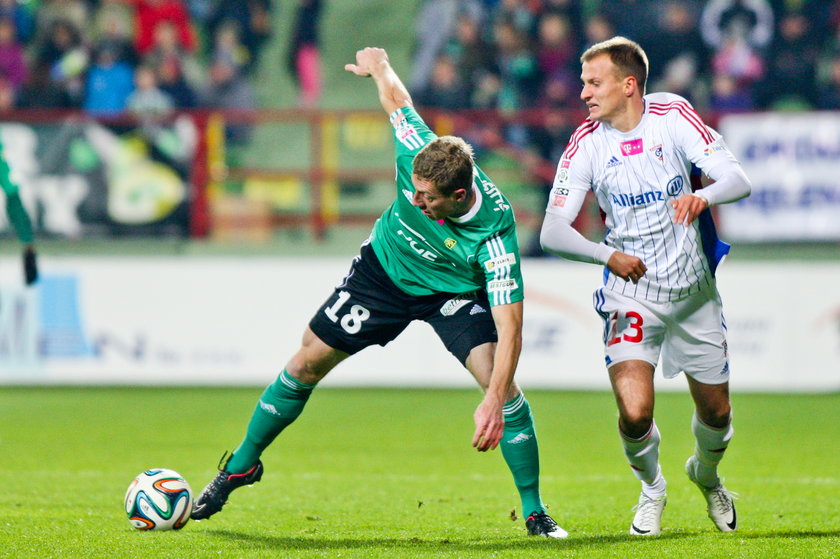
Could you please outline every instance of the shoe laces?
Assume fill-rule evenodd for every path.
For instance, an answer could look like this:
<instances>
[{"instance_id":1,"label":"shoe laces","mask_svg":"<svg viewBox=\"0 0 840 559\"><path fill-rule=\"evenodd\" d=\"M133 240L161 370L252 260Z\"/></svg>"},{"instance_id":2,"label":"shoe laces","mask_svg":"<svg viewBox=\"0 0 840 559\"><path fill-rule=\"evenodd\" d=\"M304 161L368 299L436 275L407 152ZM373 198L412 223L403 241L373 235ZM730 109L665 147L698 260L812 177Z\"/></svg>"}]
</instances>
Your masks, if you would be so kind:
<instances>
[{"instance_id":1,"label":"shoe laces","mask_svg":"<svg viewBox=\"0 0 840 559\"><path fill-rule=\"evenodd\" d=\"M639 522L644 525L648 525L653 523L658 515L658 510L660 501L659 499L655 499L643 494L643 499L631 509L639 515Z\"/></svg>"},{"instance_id":2,"label":"shoe laces","mask_svg":"<svg viewBox=\"0 0 840 559\"><path fill-rule=\"evenodd\" d=\"M726 489L721 483L710 491L710 495L717 507L724 513L728 513L733 507L733 500L739 498L739 495Z\"/></svg>"},{"instance_id":3,"label":"shoe laces","mask_svg":"<svg viewBox=\"0 0 840 559\"><path fill-rule=\"evenodd\" d=\"M533 519L535 523L536 523L547 531L550 532L559 526L557 524L547 513L539 513L530 515L529 519Z\"/></svg>"}]
</instances>

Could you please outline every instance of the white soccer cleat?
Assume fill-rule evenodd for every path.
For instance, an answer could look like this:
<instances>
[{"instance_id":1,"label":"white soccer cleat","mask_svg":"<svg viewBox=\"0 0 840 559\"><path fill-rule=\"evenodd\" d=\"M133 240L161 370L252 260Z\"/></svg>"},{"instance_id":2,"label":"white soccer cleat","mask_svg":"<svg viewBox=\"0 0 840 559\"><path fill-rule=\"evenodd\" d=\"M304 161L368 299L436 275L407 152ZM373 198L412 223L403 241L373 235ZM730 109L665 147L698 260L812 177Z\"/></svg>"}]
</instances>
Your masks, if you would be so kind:
<instances>
[{"instance_id":1,"label":"white soccer cleat","mask_svg":"<svg viewBox=\"0 0 840 559\"><path fill-rule=\"evenodd\" d=\"M633 509L636 513L629 531L630 535L643 536L654 536L661 534L661 516L667 500L665 495L655 498L651 498L642 491L638 503Z\"/></svg>"},{"instance_id":2,"label":"white soccer cleat","mask_svg":"<svg viewBox=\"0 0 840 559\"><path fill-rule=\"evenodd\" d=\"M708 506L708 514L719 530L725 532L731 532L736 530L737 524L737 517L734 503L734 499L737 495L727 490L722 483L718 483L714 488L708 488L702 485L697 481L695 468L696 462L696 456L691 456L686 463L686 472L690 480L699 488L705 499Z\"/></svg>"}]
</instances>

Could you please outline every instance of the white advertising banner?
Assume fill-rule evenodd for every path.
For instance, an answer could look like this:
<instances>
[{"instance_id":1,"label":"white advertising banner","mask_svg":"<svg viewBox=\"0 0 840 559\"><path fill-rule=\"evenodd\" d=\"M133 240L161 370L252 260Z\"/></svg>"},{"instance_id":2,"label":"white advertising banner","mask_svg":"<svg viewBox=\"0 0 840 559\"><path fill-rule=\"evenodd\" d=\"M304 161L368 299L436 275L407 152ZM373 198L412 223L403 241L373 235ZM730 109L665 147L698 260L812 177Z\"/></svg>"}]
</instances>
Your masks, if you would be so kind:
<instances>
[{"instance_id":1,"label":"white advertising banner","mask_svg":"<svg viewBox=\"0 0 840 559\"><path fill-rule=\"evenodd\" d=\"M0 259L5 284L0 284L0 384L188 384L265 385L273 380L299 345L304 326L349 268L349 259L219 258L148 257L110 258L44 257L41 280L35 289L9 285L20 263L13 258ZM840 263L728 263L720 271L719 283L728 325L733 389L755 391L840 391L840 274ZM591 293L598 285L600 270L594 266L544 259L522 261L526 290L524 345L517 378L525 388L609 389L601 341L602 323L591 307ZM445 351L429 326L417 322L386 348L372 347L340 364L324 381L324 386L473 386L470 375ZM660 389L683 390L685 380L656 378Z\"/></svg>"},{"instance_id":2,"label":"white advertising banner","mask_svg":"<svg viewBox=\"0 0 840 559\"><path fill-rule=\"evenodd\" d=\"M735 241L775 241L840 240L840 116L837 112L814 112L810 113L775 113L732 115L721 119L720 130L733 153L741 163L753 186L752 195L734 204L723 205L718 208L719 221L724 239Z\"/></svg>"}]
</instances>

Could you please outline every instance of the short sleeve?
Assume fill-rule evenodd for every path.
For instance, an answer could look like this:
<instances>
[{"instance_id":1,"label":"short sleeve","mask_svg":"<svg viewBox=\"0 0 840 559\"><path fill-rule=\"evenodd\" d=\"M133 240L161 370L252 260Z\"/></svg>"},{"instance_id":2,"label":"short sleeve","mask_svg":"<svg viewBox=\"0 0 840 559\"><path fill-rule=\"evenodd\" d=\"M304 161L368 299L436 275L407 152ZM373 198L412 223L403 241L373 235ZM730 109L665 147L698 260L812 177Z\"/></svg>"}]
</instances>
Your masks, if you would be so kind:
<instances>
[{"instance_id":1,"label":"short sleeve","mask_svg":"<svg viewBox=\"0 0 840 559\"><path fill-rule=\"evenodd\" d=\"M494 306L518 302L524 300L524 289L520 266L521 262L515 226L511 226L487 239L483 244L478 247L477 256L477 263L481 268L485 278L485 284L490 304Z\"/></svg>"}]
</instances>

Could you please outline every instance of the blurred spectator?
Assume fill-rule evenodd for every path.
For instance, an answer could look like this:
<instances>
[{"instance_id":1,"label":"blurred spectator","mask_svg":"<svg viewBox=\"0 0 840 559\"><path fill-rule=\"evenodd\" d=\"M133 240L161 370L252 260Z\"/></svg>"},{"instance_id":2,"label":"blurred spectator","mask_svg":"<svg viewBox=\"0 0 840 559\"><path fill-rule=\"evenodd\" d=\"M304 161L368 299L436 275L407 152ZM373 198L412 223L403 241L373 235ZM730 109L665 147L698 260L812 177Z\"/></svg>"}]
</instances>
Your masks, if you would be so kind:
<instances>
[{"instance_id":1,"label":"blurred spectator","mask_svg":"<svg viewBox=\"0 0 840 559\"><path fill-rule=\"evenodd\" d=\"M271 10L272 4L271 0L226 0L224 1L217 1L208 14L206 19L208 32L211 37L215 36L217 29L227 22L236 21L238 25L241 42L248 51L249 65L246 69L250 72L256 63L263 45L271 37L272 31Z\"/></svg>"},{"instance_id":2,"label":"blurred spectator","mask_svg":"<svg viewBox=\"0 0 840 559\"><path fill-rule=\"evenodd\" d=\"M216 29L213 44L213 50L211 56L212 60L222 59L237 68L237 72L243 72L250 65L250 54L240 40L239 24L233 20L228 20Z\"/></svg>"},{"instance_id":3,"label":"blurred spectator","mask_svg":"<svg viewBox=\"0 0 840 559\"><path fill-rule=\"evenodd\" d=\"M503 20L495 24L495 36L498 50L501 85L498 104L500 109L507 110L516 110L528 107L537 98L539 81L539 77L536 58L528 47L527 38L511 21Z\"/></svg>"},{"instance_id":4,"label":"blurred spectator","mask_svg":"<svg viewBox=\"0 0 840 559\"><path fill-rule=\"evenodd\" d=\"M54 23L60 21L68 23L74 27L82 40L86 40L90 14L87 4L81 0L45 0L38 5L36 21L36 44L43 44L48 38Z\"/></svg>"},{"instance_id":5,"label":"blurred spectator","mask_svg":"<svg viewBox=\"0 0 840 559\"><path fill-rule=\"evenodd\" d=\"M197 104L195 91L187 82L181 70L180 64L174 60L169 59L161 61L155 69L154 67L159 88L170 97L177 108L188 109L195 107Z\"/></svg>"},{"instance_id":6,"label":"blurred spectator","mask_svg":"<svg viewBox=\"0 0 840 559\"><path fill-rule=\"evenodd\" d=\"M154 31L152 47L144 58L143 63L152 67L162 83L180 87L179 82L183 81L191 90L201 86L205 82L204 77L207 72L191 54L185 50L179 40L177 27L171 21L163 20L158 23Z\"/></svg>"},{"instance_id":7,"label":"blurred spectator","mask_svg":"<svg viewBox=\"0 0 840 559\"><path fill-rule=\"evenodd\" d=\"M133 89L133 75L131 67L125 62L118 60L118 52L109 46L103 46L98 51L95 58L95 62L88 71L84 108L88 113L98 116L116 116L125 110L127 100Z\"/></svg>"},{"instance_id":8,"label":"blurred spectator","mask_svg":"<svg viewBox=\"0 0 840 559\"><path fill-rule=\"evenodd\" d=\"M319 32L322 0L302 0L298 7L294 23L288 54L287 65L290 73L299 87L299 104L303 107L312 107L318 104L321 94L321 69L319 43Z\"/></svg>"},{"instance_id":9,"label":"blurred spectator","mask_svg":"<svg viewBox=\"0 0 840 559\"><path fill-rule=\"evenodd\" d=\"M527 39L512 22L502 20L495 25L495 35L498 47L500 76L500 86L497 107L503 111L514 111L531 107L539 96L539 75L536 58L528 47ZM503 132L508 142L523 148L528 140L527 127L518 123L511 123Z\"/></svg>"},{"instance_id":10,"label":"blurred spectator","mask_svg":"<svg viewBox=\"0 0 840 559\"><path fill-rule=\"evenodd\" d=\"M93 40L95 47L107 46L116 51L118 60L126 62L135 67L139 59L134 48L134 12L125 0L102 0L94 13Z\"/></svg>"},{"instance_id":11,"label":"blurred spectator","mask_svg":"<svg viewBox=\"0 0 840 559\"><path fill-rule=\"evenodd\" d=\"M458 19L455 34L446 45L445 52L455 63L458 74L467 93L470 106L495 106L495 96L498 92L498 86L492 95L494 101L488 102L479 98L487 93L481 86L487 83L485 79L489 74L498 75L495 46L486 40L480 31L479 24L474 18L466 14L462 14Z\"/></svg>"},{"instance_id":12,"label":"blurred spectator","mask_svg":"<svg viewBox=\"0 0 840 559\"><path fill-rule=\"evenodd\" d=\"M667 91L686 97L689 101L696 102L695 96L698 84L698 76L707 69L707 54L696 23L699 15L700 7L697 2L672 1L665 4L659 14L659 22L656 40L650 42L645 49L648 56L651 68L648 91Z\"/></svg>"},{"instance_id":13,"label":"blurred spectator","mask_svg":"<svg viewBox=\"0 0 840 559\"><path fill-rule=\"evenodd\" d=\"M713 77L710 99L710 108L714 111L723 114L729 113L746 112L754 108L754 104L751 93L749 89L739 85L738 81L732 76L725 74L718 74Z\"/></svg>"},{"instance_id":14,"label":"blurred spectator","mask_svg":"<svg viewBox=\"0 0 840 559\"><path fill-rule=\"evenodd\" d=\"M478 22L482 21L484 13L482 4L476 0L424 0L418 11L415 23L415 44L411 76L407 84L411 91L419 91L424 89L428 84L436 59L455 30L458 19L463 15L467 16Z\"/></svg>"},{"instance_id":15,"label":"blurred spectator","mask_svg":"<svg viewBox=\"0 0 840 559\"><path fill-rule=\"evenodd\" d=\"M84 88L84 74L89 63L89 56L87 48L82 41L81 35L77 28L70 22L58 19L52 22L46 34L46 39L41 45L35 58L35 65L39 67L46 67L50 77L56 86L63 89L69 102L73 107L81 104Z\"/></svg>"},{"instance_id":16,"label":"blurred spectator","mask_svg":"<svg viewBox=\"0 0 840 559\"><path fill-rule=\"evenodd\" d=\"M732 78L736 87L748 96L752 96L753 84L764 75L764 64L758 53L748 42L745 29L739 25L732 25L728 29L722 44L713 55L712 66L715 77L722 75Z\"/></svg>"},{"instance_id":17,"label":"blurred spectator","mask_svg":"<svg viewBox=\"0 0 840 559\"><path fill-rule=\"evenodd\" d=\"M840 54L837 54L827 62L827 74L823 82L818 89L817 108L824 110L836 110L840 109Z\"/></svg>"},{"instance_id":18,"label":"blurred spectator","mask_svg":"<svg viewBox=\"0 0 840 559\"><path fill-rule=\"evenodd\" d=\"M135 88L126 101L126 106L129 112L142 120L151 120L156 121L170 114L174 107L173 99L158 87L155 71L150 66L141 65L134 71L134 80Z\"/></svg>"},{"instance_id":19,"label":"blurred spectator","mask_svg":"<svg viewBox=\"0 0 840 559\"><path fill-rule=\"evenodd\" d=\"M173 26L178 44L185 52L194 52L196 45L195 33L184 2L180 0L134 0L136 4L136 29L135 48L142 57L154 48L157 29L162 22L167 22Z\"/></svg>"},{"instance_id":20,"label":"blurred spectator","mask_svg":"<svg viewBox=\"0 0 840 559\"><path fill-rule=\"evenodd\" d=\"M749 48L758 53L764 48L768 46L773 36L774 26L774 19L772 7L766 0L708 0L701 13L700 28L701 35L705 43L712 49L717 51L724 47L728 39L734 36L739 36Z\"/></svg>"},{"instance_id":21,"label":"blurred spectator","mask_svg":"<svg viewBox=\"0 0 840 559\"><path fill-rule=\"evenodd\" d=\"M494 24L505 22L511 24L518 32L527 37L534 37L536 34L538 15L541 3L530 0L502 0L497 5L493 13L492 19Z\"/></svg>"},{"instance_id":22,"label":"blurred spectator","mask_svg":"<svg viewBox=\"0 0 840 559\"><path fill-rule=\"evenodd\" d=\"M616 35L613 25L607 17L601 14L595 14L587 19L584 29L585 41L584 40L583 50L595 44L606 40Z\"/></svg>"},{"instance_id":23,"label":"blurred spectator","mask_svg":"<svg viewBox=\"0 0 840 559\"><path fill-rule=\"evenodd\" d=\"M73 100L65 89L52 79L50 68L47 64L36 64L29 73L29 78L20 91L18 97L17 104L18 108L37 109L61 109L73 106Z\"/></svg>"},{"instance_id":24,"label":"blurred spectator","mask_svg":"<svg viewBox=\"0 0 840 559\"><path fill-rule=\"evenodd\" d=\"M413 96L415 102L418 106L439 108L449 110L456 110L469 108L469 93L458 72L456 65L450 57L444 54L438 57L428 86L424 89L419 91Z\"/></svg>"},{"instance_id":25,"label":"blurred spectator","mask_svg":"<svg viewBox=\"0 0 840 559\"><path fill-rule=\"evenodd\" d=\"M35 31L35 20L30 10L22 5L23 3L18 0L0 0L0 18L8 18L13 22L15 29L17 39L24 44L28 44L34 35Z\"/></svg>"},{"instance_id":26,"label":"blurred spectator","mask_svg":"<svg viewBox=\"0 0 840 559\"><path fill-rule=\"evenodd\" d=\"M216 60L210 68L210 82L204 93L203 104L208 107L224 110L246 110L255 108L256 104L253 90L249 82L237 72L236 68L222 60ZM250 126L243 124L237 123L226 126L226 137L232 144L244 144L250 140Z\"/></svg>"},{"instance_id":27,"label":"blurred spectator","mask_svg":"<svg viewBox=\"0 0 840 559\"><path fill-rule=\"evenodd\" d=\"M771 44L767 57L767 78L759 89L758 103L761 108L780 108L781 103L790 107L809 108L816 105L816 69L819 53L818 44L812 40L815 26L801 13L785 14L780 20L778 32ZM819 21L814 23L824 27Z\"/></svg>"},{"instance_id":28,"label":"blurred spectator","mask_svg":"<svg viewBox=\"0 0 840 559\"><path fill-rule=\"evenodd\" d=\"M0 114L8 113L16 108L16 92L14 84L9 80L3 77L0 77Z\"/></svg>"},{"instance_id":29,"label":"blurred spectator","mask_svg":"<svg viewBox=\"0 0 840 559\"><path fill-rule=\"evenodd\" d=\"M0 18L0 75L15 91L19 91L26 80L28 75L28 71L23 49L22 45L18 42L15 33L15 26L12 20L5 18Z\"/></svg>"},{"instance_id":30,"label":"blurred spectator","mask_svg":"<svg viewBox=\"0 0 840 559\"><path fill-rule=\"evenodd\" d=\"M550 105L556 104L565 105L569 100L569 91L567 85L575 81L578 70L578 42L575 37L570 23L566 16L560 13L548 12L540 18L538 26L537 62L543 82L541 90L541 97L546 98L548 87L552 88Z\"/></svg>"}]
</instances>

